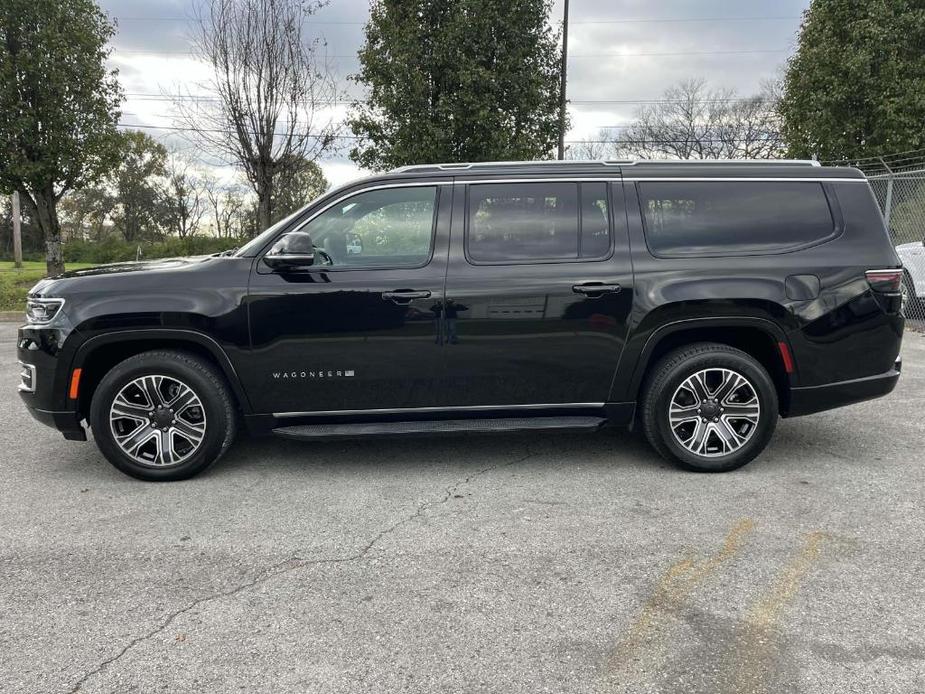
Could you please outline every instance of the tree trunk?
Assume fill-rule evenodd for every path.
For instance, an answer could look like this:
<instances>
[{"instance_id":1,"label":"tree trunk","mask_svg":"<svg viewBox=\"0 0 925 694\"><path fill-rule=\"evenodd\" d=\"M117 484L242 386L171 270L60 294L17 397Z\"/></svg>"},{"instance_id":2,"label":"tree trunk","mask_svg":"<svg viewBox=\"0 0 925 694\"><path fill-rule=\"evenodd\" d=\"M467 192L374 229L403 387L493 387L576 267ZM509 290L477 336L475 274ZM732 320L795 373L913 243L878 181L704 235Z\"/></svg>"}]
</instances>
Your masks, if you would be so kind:
<instances>
[{"instance_id":1,"label":"tree trunk","mask_svg":"<svg viewBox=\"0 0 925 694\"><path fill-rule=\"evenodd\" d=\"M256 234L261 233L272 225L272 203L275 174L272 162L263 159L258 165L255 189L257 200Z\"/></svg>"},{"instance_id":2,"label":"tree trunk","mask_svg":"<svg viewBox=\"0 0 925 694\"><path fill-rule=\"evenodd\" d=\"M65 271L64 263L60 224L57 212L57 200L52 186L50 185L23 196L34 213L34 217L43 234L46 248L46 271L48 276L57 276Z\"/></svg>"},{"instance_id":3,"label":"tree trunk","mask_svg":"<svg viewBox=\"0 0 925 694\"><path fill-rule=\"evenodd\" d=\"M269 228L272 224L271 217L272 217L271 202L272 193L270 186L262 186L258 193L257 220L257 234L262 233L262 231Z\"/></svg>"}]
</instances>

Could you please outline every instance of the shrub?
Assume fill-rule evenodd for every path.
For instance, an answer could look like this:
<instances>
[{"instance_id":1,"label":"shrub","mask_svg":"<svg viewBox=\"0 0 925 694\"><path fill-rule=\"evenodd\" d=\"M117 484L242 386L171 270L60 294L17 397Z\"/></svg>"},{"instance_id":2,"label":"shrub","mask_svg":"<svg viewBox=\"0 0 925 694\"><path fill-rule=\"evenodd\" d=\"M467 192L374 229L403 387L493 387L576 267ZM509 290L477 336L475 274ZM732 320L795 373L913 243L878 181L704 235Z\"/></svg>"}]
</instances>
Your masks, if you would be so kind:
<instances>
[{"instance_id":1,"label":"shrub","mask_svg":"<svg viewBox=\"0 0 925 694\"><path fill-rule=\"evenodd\" d=\"M115 237L109 237L101 241L95 242L80 240L72 240L64 243L64 258L66 263L85 263L102 264L137 260L137 252L140 246L142 259L152 259L183 256L206 255L230 249L236 245L236 240L202 236L185 238L171 237L155 242L130 243Z\"/></svg>"}]
</instances>

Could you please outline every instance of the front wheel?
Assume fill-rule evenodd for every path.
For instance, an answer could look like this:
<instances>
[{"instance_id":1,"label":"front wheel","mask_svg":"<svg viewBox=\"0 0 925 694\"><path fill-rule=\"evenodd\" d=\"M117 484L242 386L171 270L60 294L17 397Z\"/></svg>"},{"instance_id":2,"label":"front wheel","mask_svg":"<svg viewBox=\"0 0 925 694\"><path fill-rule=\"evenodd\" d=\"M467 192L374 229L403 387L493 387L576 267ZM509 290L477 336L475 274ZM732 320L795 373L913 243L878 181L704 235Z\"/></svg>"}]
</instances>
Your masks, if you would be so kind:
<instances>
[{"instance_id":1,"label":"front wheel","mask_svg":"<svg viewBox=\"0 0 925 694\"><path fill-rule=\"evenodd\" d=\"M235 432L235 409L222 376L212 365L191 354L177 351L152 351L133 356L118 364L103 377L93 396L89 419L97 445L109 462L126 474L148 481L169 481L189 478L204 470L225 452L233 440Z\"/></svg>"},{"instance_id":2,"label":"front wheel","mask_svg":"<svg viewBox=\"0 0 925 694\"><path fill-rule=\"evenodd\" d=\"M740 467L751 461L765 448L773 433L778 417L778 401L775 387L765 368L746 352L722 344L698 343L670 352L654 368L644 390L641 414L643 429L650 443L663 457L688 470L704 472L726 472Z\"/></svg>"}]
</instances>

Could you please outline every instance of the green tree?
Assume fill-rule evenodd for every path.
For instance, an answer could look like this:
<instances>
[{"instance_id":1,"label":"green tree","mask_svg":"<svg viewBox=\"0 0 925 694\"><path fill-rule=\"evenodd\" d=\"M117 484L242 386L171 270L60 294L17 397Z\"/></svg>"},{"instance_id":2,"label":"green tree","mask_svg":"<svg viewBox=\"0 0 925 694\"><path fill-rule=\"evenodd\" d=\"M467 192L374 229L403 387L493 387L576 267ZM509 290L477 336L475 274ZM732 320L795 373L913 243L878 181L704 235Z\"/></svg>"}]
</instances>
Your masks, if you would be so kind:
<instances>
[{"instance_id":1,"label":"green tree","mask_svg":"<svg viewBox=\"0 0 925 694\"><path fill-rule=\"evenodd\" d=\"M551 0L460 0L448 3L443 0L374 0L366 30L366 42L359 54L361 69L353 79L368 89L367 103L355 104L349 127L360 140L349 156L361 166L378 170L415 163L547 158L557 143L560 52L557 33L547 24Z\"/></svg>"},{"instance_id":2,"label":"green tree","mask_svg":"<svg viewBox=\"0 0 925 694\"><path fill-rule=\"evenodd\" d=\"M317 163L303 158L300 163L293 163L286 166L287 175L278 177L276 188L274 191L272 207L273 215L271 219L273 223L287 216L322 194L328 189L329 184L320 167Z\"/></svg>"},{"instance_id":3,"label":"green tree","mask_svg":"<svg viewBox=\"0 0 925 694\"><path fill-rule=\"evenodd\" d=\"M98 242L111 231L109 223L117 199L106 186L97 185L82 188L69 193L62 198L59 204L63 239L66 244L76 240L89 240Z\"/></svg>"},{"instance_id":4,"label":"green tree","mask_svg":"<svg viewBox=\"0 0 925 694\"><path fill-rule=\"evenodd\" d=\"M118 151L116 126L122 95L114 72L105 66L113 26L92 0L4 0L0 5L0 190L18 190L28 213L37 223L45 237L47 273L56 275L64 269L57 204L65 192L94 182L115 163Z\"/></svg>"},{"instance_id":5,"label":"green tree","mask_svg":"<svg viewBox=\"0 0 925 694\"><path fill-rule=\"evenodd\" d=\"M112 214L113 221L126 242L137 242L159 235L162 216L160 189L161 182L167 175L167 153L166 148L145 133L138 131L126 131L120 134L121 146L121 161L111 175L111 184L116 196L116 204Z\"/></svg>"},{"instance_id":6,"label":"green tree","mask_svg":"<svg viewBox=\"0 0 925 694\"><path fill-rule=\"evenodd\" d=\"M803 18L797 53L790 60L786 72L781 109L784 136L794 157L815 156L824 160L852 159L924 148L925 144L925 0L878 0L871 2L852 0L814 0Z\"/></svg>"}]
</instances>

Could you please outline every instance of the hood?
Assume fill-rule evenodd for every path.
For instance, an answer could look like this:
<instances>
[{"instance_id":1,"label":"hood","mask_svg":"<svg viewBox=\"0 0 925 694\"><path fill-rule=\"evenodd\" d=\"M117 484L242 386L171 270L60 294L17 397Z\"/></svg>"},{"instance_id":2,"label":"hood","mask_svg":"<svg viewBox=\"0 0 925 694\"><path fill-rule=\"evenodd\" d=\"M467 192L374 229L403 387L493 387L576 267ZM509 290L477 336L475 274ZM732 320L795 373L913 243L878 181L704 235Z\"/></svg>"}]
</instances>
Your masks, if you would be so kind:
<instances>
[{"instance_id":1,"label":"hood","mask_svg":"<svg viewBox=\"0 0 925 694\"><path fill-rule=\"evenodd\" d=\"M161 259L144 261L124 262L103 265L77 270L69 271L50 279L66 279L82 277L139 272L148 272L179 269L203 262L212 256L193 256Z\"/></svg>"},{"instance_id":2,"label":"hood","mask_svg":"<svg viewBox=\"0 0 925 694\"><path fill-rule=\"evenodd\" d=\"M116 263L77 270L69 271L57 276L40 280L29 292L29 296L61 296L62 292L88 292L113 290L120 291L148 291L165 287L175 287L183 285L187 282L180 278L190 272L198 274L198 270L207 266L209 262L219 260L214 256L196 256L183 258L170 258L146 261Z\"/></svg>"}]
</instances>

